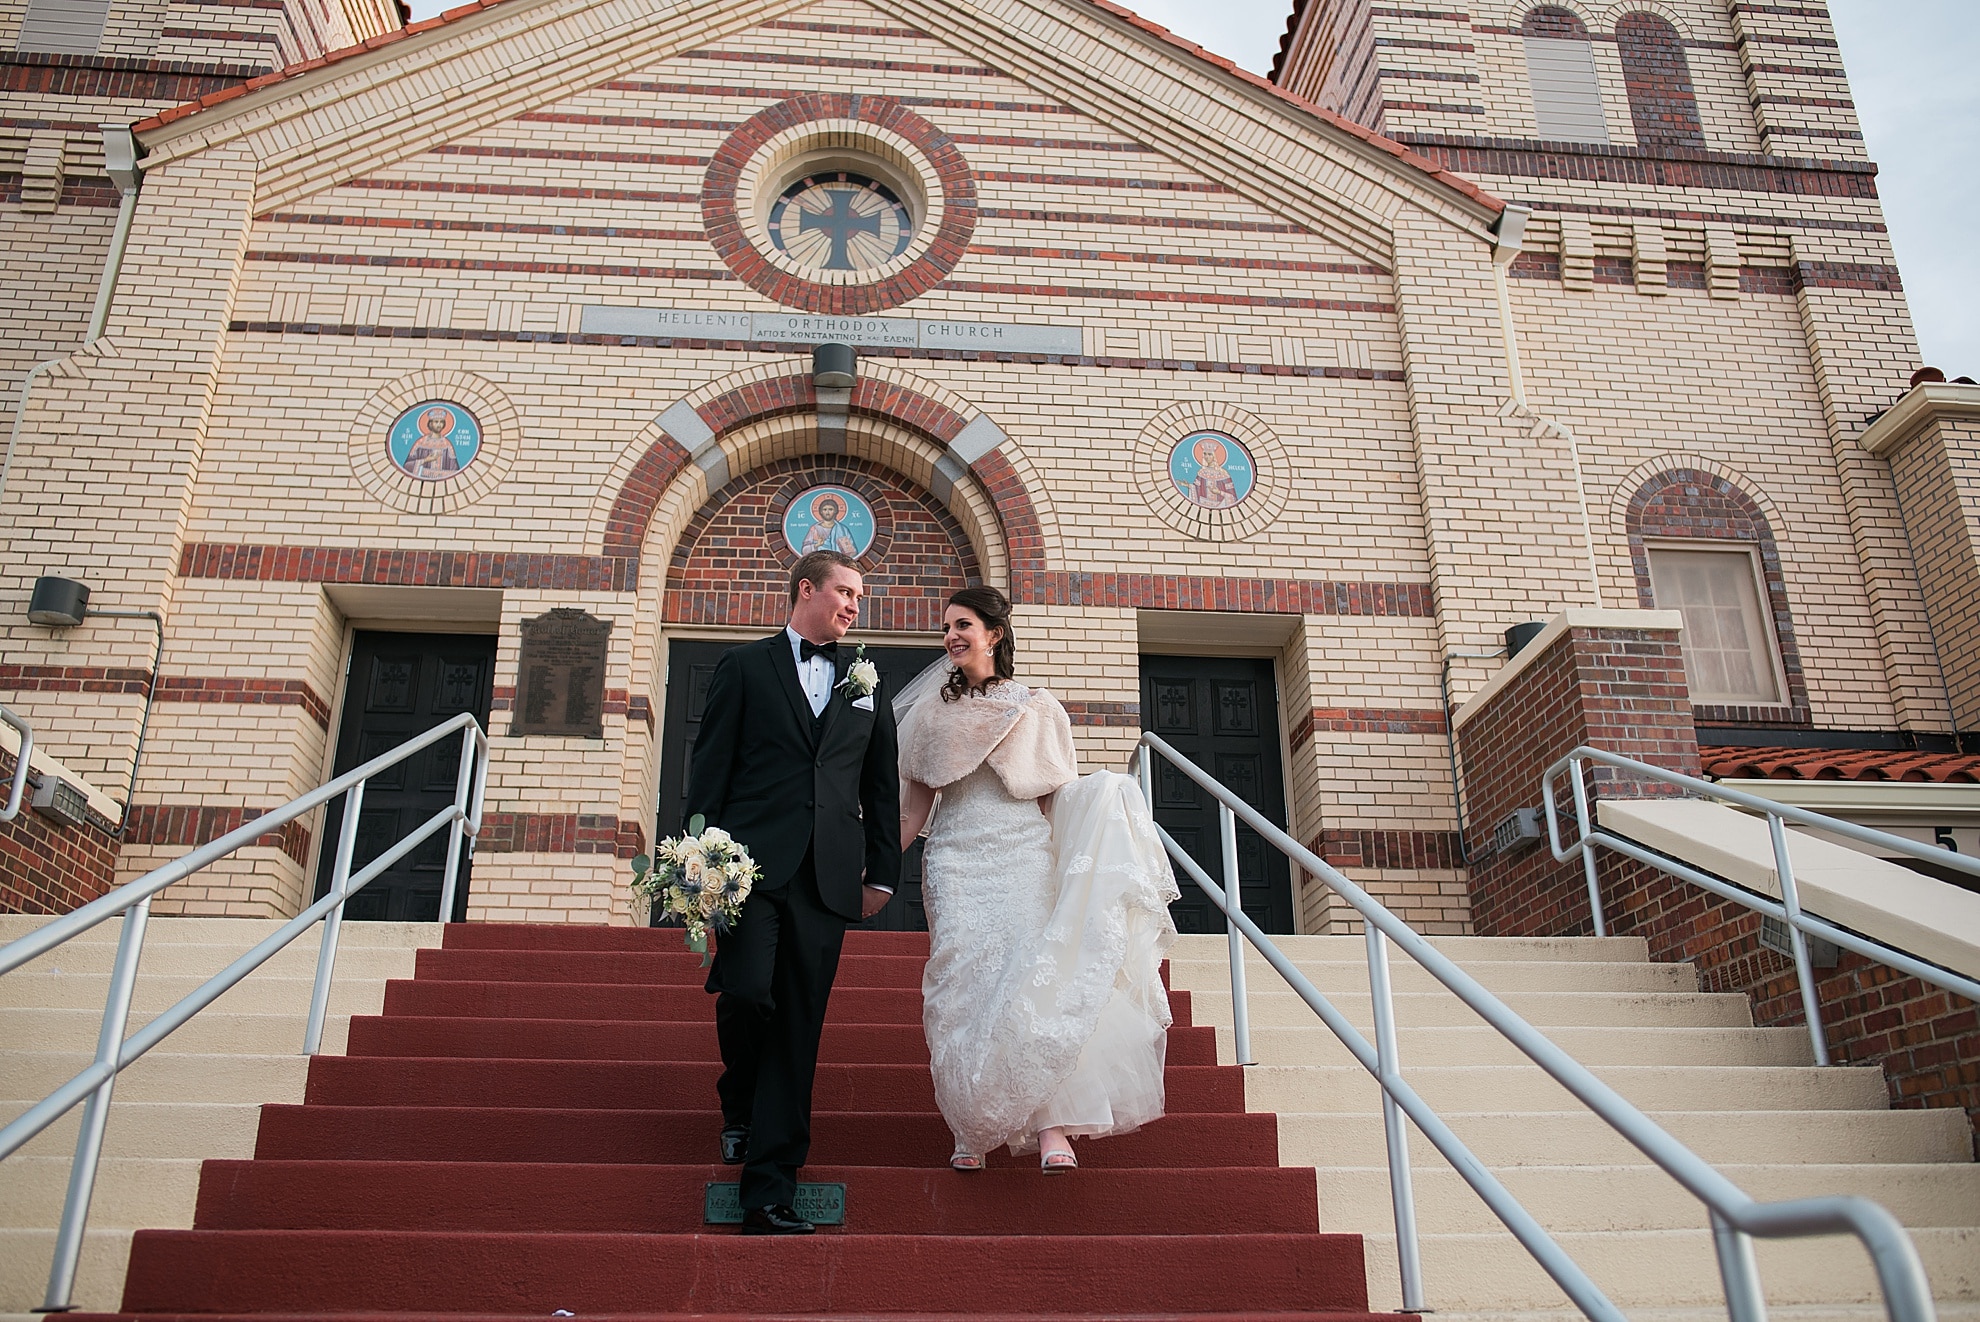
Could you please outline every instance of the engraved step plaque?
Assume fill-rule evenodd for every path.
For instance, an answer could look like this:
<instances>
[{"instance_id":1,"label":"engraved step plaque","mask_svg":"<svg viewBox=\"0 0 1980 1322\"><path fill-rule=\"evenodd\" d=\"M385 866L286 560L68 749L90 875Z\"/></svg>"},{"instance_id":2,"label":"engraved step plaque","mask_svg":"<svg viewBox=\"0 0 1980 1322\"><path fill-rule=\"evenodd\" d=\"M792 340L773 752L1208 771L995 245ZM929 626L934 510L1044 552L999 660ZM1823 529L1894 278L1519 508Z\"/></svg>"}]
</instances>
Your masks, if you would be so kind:
<instances>
[{"instance_id":1,"label":"engraved step plaque","mask_svg":"<svg viewBox=\"0 0 1980 1322\"><path fill-rule=\"evenodd\" d=\"M846 1184L833 1183L798 1183L793 1209L803 1218L819 1225L841 1225L845 1223L846 1203ZM732 1182L710 1182L705 1185L704 1222L713 1225L741 1225L744 1212L739 1200L739 1184Z\"/></svg>"}]
</instances>

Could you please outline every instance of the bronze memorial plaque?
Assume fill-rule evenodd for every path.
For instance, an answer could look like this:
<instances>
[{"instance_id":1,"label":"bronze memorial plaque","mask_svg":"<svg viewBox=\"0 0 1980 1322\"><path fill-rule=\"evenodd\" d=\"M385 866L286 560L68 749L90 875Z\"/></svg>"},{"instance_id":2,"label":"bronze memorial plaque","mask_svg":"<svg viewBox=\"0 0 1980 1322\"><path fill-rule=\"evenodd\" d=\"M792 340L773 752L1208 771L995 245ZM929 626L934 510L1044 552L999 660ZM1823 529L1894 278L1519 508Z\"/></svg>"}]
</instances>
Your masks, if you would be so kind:
<instances>
[{"instance_id":1,"label":"bronze memorial plaque","mask_svg":"<svg viewBox=\"0 0 1980 1322\"><path fill-rule=\"evenodd\" d=\"M602 714L608 641L612 625L576 608L555 608L544 615L522 621L518 691L511 734L603 738Z\"/></svg>"}]
</instances>

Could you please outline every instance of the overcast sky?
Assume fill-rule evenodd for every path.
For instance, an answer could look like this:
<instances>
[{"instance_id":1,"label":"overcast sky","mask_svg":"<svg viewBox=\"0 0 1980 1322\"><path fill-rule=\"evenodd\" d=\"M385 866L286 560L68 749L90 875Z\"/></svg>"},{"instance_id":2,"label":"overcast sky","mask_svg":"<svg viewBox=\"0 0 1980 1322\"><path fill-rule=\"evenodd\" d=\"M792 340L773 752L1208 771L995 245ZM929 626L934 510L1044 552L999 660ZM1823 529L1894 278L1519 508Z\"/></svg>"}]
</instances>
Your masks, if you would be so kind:
<instances>
[{"instance_id":1,"label":"overcast sky","mask_svg":"<svg viewBox=\"0 0 1980 1322\"><path fill-rule=\"evenodd\" d=\"M1881 165L1879 188L1925 360L1951 375L1980 375L1980 245L1973 242L1980 225L1980 57L1980 0L1829 0L1871 156ZM1292 0L1125 0L1137 12L1257 73L1269 70ZM428 17L456 0L412 0L415 18Z\"/></svg>"}]
</instances>

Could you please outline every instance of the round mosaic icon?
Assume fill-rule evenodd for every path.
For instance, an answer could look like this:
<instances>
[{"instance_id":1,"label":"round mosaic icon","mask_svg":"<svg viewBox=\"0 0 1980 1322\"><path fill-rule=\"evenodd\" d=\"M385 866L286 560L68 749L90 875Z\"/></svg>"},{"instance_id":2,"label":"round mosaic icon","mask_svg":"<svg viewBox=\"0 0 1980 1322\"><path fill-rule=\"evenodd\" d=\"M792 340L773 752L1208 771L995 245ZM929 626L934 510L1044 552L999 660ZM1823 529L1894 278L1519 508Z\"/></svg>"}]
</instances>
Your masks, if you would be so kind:
<instances>
[{"instance_id":1,"label":"round mosaic icon","mask_svg":"<svg viewBox=\"0 0 1980 1322\"><path fill-rule=\"evenodd\" d=\"M394 465L408 476L428 482L450 479L470 467L481 449L481 429L474 415L458 404L436 400L418 402L400 413L388 431L387 448Z\"/></svg>"},{"instance_id":2,"label":"round mosaic icon","mask_svg":"<svg viewBox=\"0 0 1980 1322\"><path fill-rule=\"evenodd\" d=\"M801 178L787 187L771 206L766 229L775 248L806 268L834 271L861 271L883 266L907 250L915 235L910 210L890 188L875 179L846 170Z\"/></svg>"},{"instance_id":3,"label":"round mosaic icon","mask_svg":"<svg viewBox=\"0 0 1980 1322\"><path fill-rule=\"evenodd\" d=\"M1209 511L1235 508L1251 494L1256 484L1256 470L1251 454L1241 443L1225 433L1214 431L1197 431L1185 436L1172 447L1168 460L1169 475L1182 499Z\"/></svg>"},{"instance_id":4,"label":"round mosaic icon","mask_svg":"<svg viewBox=\"0 0 1980 1322\"><path fill-rule=\"evenodd\" d=\"M819 550L832 550L856 559L873 545L877 526L873 510L862 497L842 486L819 486L806 489L794 497L784 516L783 534L791 552L800 556Z\"/></svg>"}]
</instances>

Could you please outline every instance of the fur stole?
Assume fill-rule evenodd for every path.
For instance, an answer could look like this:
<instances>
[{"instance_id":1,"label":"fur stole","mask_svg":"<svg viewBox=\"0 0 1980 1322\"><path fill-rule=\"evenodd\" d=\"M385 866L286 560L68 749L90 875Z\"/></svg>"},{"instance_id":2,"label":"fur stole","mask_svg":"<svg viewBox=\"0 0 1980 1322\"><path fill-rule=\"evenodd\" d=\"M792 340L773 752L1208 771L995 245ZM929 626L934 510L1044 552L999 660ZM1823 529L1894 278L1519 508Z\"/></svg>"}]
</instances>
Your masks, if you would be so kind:
<instances>
[{"instance_id":1,"label":"fur stole","mask_svg":"<svg viewBox=\"0 0 1980 1322\"><path fill-rule=\"evenodd\" d=\"M1007 680L981 695L966 694L954 702L944 702L938 692L917 703L901 736L901 778L939 789L958 781L987 761L1013 799L1031 799L1050 794L1077 778L1077 764L1068 715L1048 690L1028 688Z\"/></svg>"}]
</instances>

